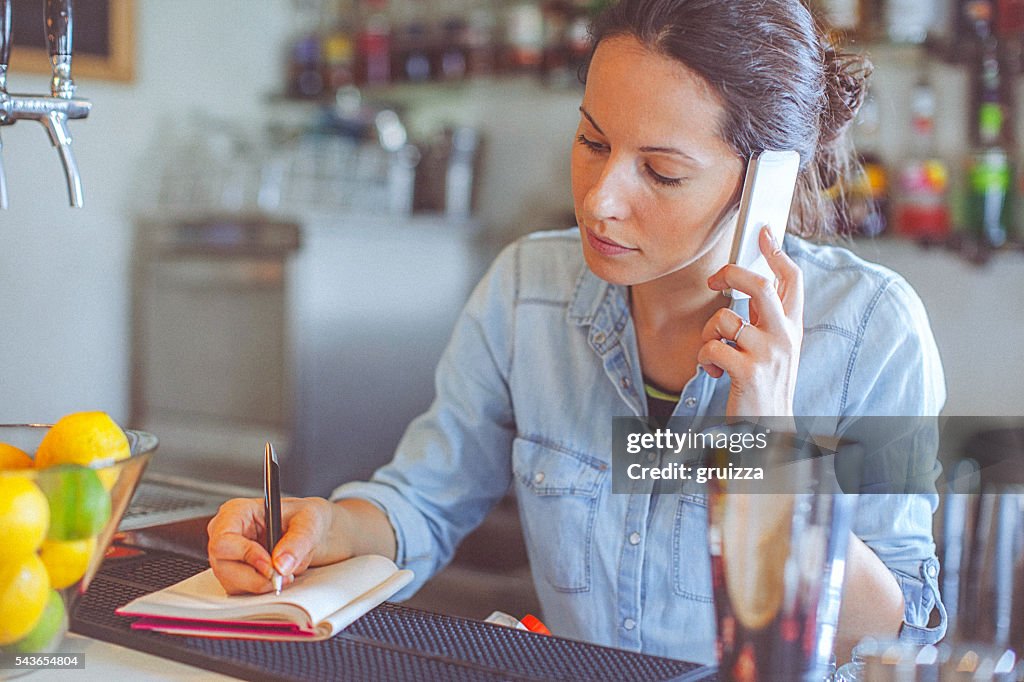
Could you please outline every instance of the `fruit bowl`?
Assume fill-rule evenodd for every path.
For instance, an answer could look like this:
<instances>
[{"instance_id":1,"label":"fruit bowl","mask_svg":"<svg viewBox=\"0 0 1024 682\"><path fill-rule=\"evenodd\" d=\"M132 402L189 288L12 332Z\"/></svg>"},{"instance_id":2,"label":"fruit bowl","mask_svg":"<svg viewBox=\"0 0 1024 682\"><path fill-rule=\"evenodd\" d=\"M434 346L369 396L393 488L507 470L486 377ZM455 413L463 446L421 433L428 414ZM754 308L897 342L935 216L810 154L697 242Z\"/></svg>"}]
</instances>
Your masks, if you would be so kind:
<instances>
[{"instance_id":1,"label":"fruit bowl","mask_svg":"<svg viewBox=\"0 0 1024 682\"><path fill-rule=\"evenodd\" d=\"M6 537L0 547L0 663L15 655L52 653L59 647L67 628L67 615L88 586L100 565L158 441L152 434L127 429L128 455L120 459L98 457L88 464L58 463L42 468L16 468L0 470L0 523ZM35 424L0 425L0 443L15 447L33 457L51 426ZM0 667L0 680L29 671Z\"/></svg>"}]
</instances>

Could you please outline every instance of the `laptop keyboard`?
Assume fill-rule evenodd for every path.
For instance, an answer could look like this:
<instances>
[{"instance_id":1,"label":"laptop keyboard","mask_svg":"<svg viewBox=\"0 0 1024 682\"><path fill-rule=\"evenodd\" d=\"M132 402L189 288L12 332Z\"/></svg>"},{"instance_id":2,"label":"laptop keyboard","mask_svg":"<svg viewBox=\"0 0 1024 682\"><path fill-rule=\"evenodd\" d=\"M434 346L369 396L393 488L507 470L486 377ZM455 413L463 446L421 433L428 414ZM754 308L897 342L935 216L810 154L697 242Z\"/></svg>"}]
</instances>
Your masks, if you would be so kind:
<instances>
[{"instance_id":1,"label":"laptop keyboard","mask_svg":"<svg viewBox=\"0 0 1024 682\"><path fill-rule=\"evenodd\" d=\"M169 484L143 480L137 488L130 504L123 517L119 526L119 530L131 530L215 514L221 503L228 499L231 495L218 495Z\"/></svg>"}]
</instances>

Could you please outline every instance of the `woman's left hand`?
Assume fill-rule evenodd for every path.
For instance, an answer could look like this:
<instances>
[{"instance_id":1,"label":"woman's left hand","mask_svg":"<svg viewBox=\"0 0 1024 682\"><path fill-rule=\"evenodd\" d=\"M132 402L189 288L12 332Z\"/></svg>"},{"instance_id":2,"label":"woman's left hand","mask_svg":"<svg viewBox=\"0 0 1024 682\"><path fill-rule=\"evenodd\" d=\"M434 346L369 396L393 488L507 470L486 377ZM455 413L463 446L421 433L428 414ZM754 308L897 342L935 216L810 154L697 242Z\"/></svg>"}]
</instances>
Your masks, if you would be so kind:
<instances>
[{"instance_id":1,"label":"woman's left hand","mask_svg":"<svg viewBox=\"0 0 1024 682\"><path fill-rule=\"evenodd\" d=\"M750 322L746 323L738 314L725 307L718 310L707 322L702 332L703 345L698 353L698 362L713 377L720 377L725 372L730 375L731 387L726 410L726 417L791 417L792 413L803 329L803 280L801 270L784 252L765 226L759 236L759 246L776 278L776 282L734 264L726 265L708 279L709 288L718 291L735 289L750 296Z\"/></svg>"}]
</instances>

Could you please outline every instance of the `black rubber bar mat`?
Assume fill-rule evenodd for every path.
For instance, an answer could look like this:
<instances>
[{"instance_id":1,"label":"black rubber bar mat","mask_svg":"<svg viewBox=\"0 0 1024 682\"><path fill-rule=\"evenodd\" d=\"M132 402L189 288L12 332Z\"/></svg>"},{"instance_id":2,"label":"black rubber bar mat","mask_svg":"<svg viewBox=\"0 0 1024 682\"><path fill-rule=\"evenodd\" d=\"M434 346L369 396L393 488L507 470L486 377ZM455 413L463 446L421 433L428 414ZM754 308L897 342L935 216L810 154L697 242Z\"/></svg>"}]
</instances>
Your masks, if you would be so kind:
<instances>
[{"instance_id":1,"label":"black rubber bar mat","mask_svg":"<svg viewBox=\"0 0 1024 682\"><path fill-rule=\"evenodd\" d=\"M77 633L243 679L263 680L470 681L513 680L714 680L710 669L682 661L645 655L487 624L479 621L429 613L389 603L377 607L334 638L319 642L278 642L200 638L131 630L132 619L115 615L115 609L142 594L168 586L207 568L206 564L187 557L149 550L142 556L106 560L72 615L71 630Z\"/></svg>"}]
</instances>

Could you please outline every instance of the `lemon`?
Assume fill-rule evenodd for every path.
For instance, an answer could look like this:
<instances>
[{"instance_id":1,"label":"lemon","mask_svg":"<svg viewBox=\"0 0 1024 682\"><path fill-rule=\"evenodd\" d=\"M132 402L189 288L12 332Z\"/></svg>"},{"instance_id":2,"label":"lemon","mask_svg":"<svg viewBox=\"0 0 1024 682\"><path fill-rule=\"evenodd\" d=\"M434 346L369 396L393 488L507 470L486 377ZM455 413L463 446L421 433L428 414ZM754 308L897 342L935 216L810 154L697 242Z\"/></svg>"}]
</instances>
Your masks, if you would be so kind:
<instances>
[{"instance_id":1,"label":"lemon","mask_svg":"<svg viewBox=\"0 0 1024 682\"><path fill-rule=\"evenodd\" d=\"M130 457L130 447L127 437L123 431L110 416L101 411L73 413L62 417L45 434L37 450L35 457L36 467L43 468L58 464L72 463L87 466L102 466L101 461L111 463ZM115 484L118 473L115 469L99 473L108 491Z\"/></svg>"},{"instance_id":2,"label":"lemon","mask_svg":"<svg viewBox=\"0 0 1024 682\"><path fill-rule=\"evenodd\" d=\"M0 653L24 654L29 653L42 653L54 651L58 645L66 627L66 612L63 600L55 590L51 589L43 612L35 626L23 637L7 647L0 647Z\"/></svg>"},{"instance_id":3,"label":"lemon","mask_svg":"<svg viewBox=\"0 0 1024 682\"><path fill-rule=\"evenodd\" d=\"M90 537L85 539L64 541L44 540L40 552L40 557L46 568L52 588L62 589L73 584L82 578L86 571L96 546L96 537Z\"/></svg>"},{"instance_id":4,"label":"lemon","mask_svg":"<svg viewBox=\"0 0 1024 682\"><path fill-rule=\"evenodd\" d=\"M0 474L0 526L3 530L4 540L0 550L0 564L6 563L8 559L19 560L26 555L34 554L42 542L47 532L50 518L50 508L46 498L34 481L26 476L14 474Z\"/></svg>"},{"instance_id":5,"label":"lemon","mask_svg":"<svg viewBox=\"0 0 1024 682\"><path fill-rule=\"evenodd\" d=\"M100 472L76 464L51 468L38 473L38 484L49 503L49 524L48 539L60 541L81 540L98 534L109 520L111 513L111 498L100 478Z\"/></svg>"},{"instance_id":6,"label":"lemon","mask_svg":"<svg viewBox=\"0 0 1024 682\"><path fill-rule=\"evenodd\" d=\"M17 447L4 443L0 443L0 470L23 469L34 467L34 461L29 455Z\"/></svg>"},{"instance_id":7,"label":"lemon","mask_svg":"<svg viewBox=\"0 0 1024 682\"><path fill-rule=\"evenodd\" d=\"M0 646L12 643L27 635L39 622L50 595L51 590L45 566L38 555L32 553L23 556L19 559L0 564Z\"/></svg>"}]
</instances>

